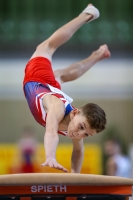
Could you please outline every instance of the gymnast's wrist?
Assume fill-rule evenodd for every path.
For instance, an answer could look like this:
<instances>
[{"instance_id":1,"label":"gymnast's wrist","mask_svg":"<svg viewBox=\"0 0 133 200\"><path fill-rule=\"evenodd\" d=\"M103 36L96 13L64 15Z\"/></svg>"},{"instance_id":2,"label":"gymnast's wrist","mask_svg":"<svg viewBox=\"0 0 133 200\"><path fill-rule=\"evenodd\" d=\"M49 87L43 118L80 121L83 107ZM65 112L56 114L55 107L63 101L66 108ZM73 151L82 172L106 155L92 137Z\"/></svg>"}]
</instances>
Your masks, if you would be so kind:
<instances>
[{"instance_id":1,"label":"gymnast's wrist","mask_svg":"<svg viewBox=\"0 0 133 200\"><path fill-rule=\"evenodd\" d=\"M52 156L46 156L46 160L51 160L56 161L56 158Z\"/></svg>"}]
</instances>

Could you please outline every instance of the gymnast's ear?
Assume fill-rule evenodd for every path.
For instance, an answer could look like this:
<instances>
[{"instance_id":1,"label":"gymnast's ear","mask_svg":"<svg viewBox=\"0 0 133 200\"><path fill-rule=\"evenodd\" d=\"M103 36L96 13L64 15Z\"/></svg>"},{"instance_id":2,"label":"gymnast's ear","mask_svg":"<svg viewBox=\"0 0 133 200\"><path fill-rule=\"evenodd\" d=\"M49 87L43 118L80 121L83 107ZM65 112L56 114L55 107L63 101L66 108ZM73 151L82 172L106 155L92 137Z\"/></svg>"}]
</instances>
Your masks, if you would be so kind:
<instances>
[{"instance_id":1,"label":"gymnast's ear","mask_svg":"<svg viewBox=\"0 0 133 200\"><path fill-rule=\"evenodd\" d=\"M75 109L71 111L70 116L71 121L74 117L76 115L80 113L80 110L77 108L75 108Z\"/></svg>"}]
</instances>

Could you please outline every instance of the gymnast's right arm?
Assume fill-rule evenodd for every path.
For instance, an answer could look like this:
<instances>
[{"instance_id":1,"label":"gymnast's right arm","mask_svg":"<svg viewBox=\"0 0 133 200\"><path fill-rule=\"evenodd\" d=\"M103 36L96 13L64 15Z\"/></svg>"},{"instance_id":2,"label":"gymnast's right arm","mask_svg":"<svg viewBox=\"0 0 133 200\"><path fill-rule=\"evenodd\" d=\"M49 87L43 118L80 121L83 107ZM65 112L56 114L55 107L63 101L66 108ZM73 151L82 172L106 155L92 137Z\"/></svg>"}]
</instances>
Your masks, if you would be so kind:
<instances>
[{"instance_id":1,"label":"gymnast's right arm","mask_svg":"<svg viewBox=\"0 0 133 200\"><path fill-rule=\"evenodd\" d=\"M63 102L54 96L50 95L46 95L43 99L43 105L45 108L47 112L46 127L46 131L44 137L44 146L45 150L46 160L42 165L43 166L47 166L61 170L65 172L68 172L68 170L59 164L56 160L56 149L59 141L58 130L58 126L59 122L63 119L65 110Z\"/></svg>"}]
</instances>

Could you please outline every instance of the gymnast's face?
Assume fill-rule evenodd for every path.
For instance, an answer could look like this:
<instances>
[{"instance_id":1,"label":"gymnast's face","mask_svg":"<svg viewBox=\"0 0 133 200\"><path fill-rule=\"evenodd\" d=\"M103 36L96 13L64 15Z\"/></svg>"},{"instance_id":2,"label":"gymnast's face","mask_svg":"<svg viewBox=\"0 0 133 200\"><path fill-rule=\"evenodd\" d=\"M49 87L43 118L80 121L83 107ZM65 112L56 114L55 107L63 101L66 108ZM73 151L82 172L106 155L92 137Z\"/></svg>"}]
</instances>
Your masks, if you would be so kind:
<instances>
[{"instance_id":1,"label":"gymnast's face","mask_svg":"<svg viewBox=\"0 0 133 200\"><path fill-rule=\"evenodd\" d=\"M90 126L85 117L81 112L79 109L74 109L70 114L70 122L68 126L68 137L72 139L81 139L89 136L93 136L96 132L96 130L95 129L91 129Z\"/></svg>"}]
</instances>

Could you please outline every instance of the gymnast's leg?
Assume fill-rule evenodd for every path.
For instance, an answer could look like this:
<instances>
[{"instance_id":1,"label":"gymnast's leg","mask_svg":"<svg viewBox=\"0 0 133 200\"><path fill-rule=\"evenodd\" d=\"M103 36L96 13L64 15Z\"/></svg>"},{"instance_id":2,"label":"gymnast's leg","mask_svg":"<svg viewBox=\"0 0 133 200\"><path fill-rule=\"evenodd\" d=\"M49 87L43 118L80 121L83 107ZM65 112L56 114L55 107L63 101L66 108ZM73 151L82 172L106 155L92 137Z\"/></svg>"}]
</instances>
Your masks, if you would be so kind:
<instances>
[{"instance_id":1,"label":"gymnast's leg","mask_svg":"<svg viewBox=\"0 0 133 200\"><path fill-rule=\"evenodd\" d=\"M101 46L100 46L98 50L94 51L90 56L85 59L75 63L63 69L59 69L54 71L54 74L57 81L61 84L65 82L72 81L80 77L81 76L90 69L93 65L102 60L106 58L109 58L110 56L111 55L107 45L105 44Z\"/></svg>"},{"instance_id":2,"label":"gymnast's leg","mask_svg":"<svg viewBox=\"0 0 133 200\"><path fill-rule=\"evenodd\" d=\"M41 56L47 58L51 61L53 53L55 52L57 48L69 40L78 29L87 22L88 22L91 20L93 20L99 17L99 11L91 4L89 4L85 10L77 17L72 20L65 25L60 28L56 31L46 40L39 45L34 53L31 58L38 57L36 56Z\"/></svg>"}]
</instances>

